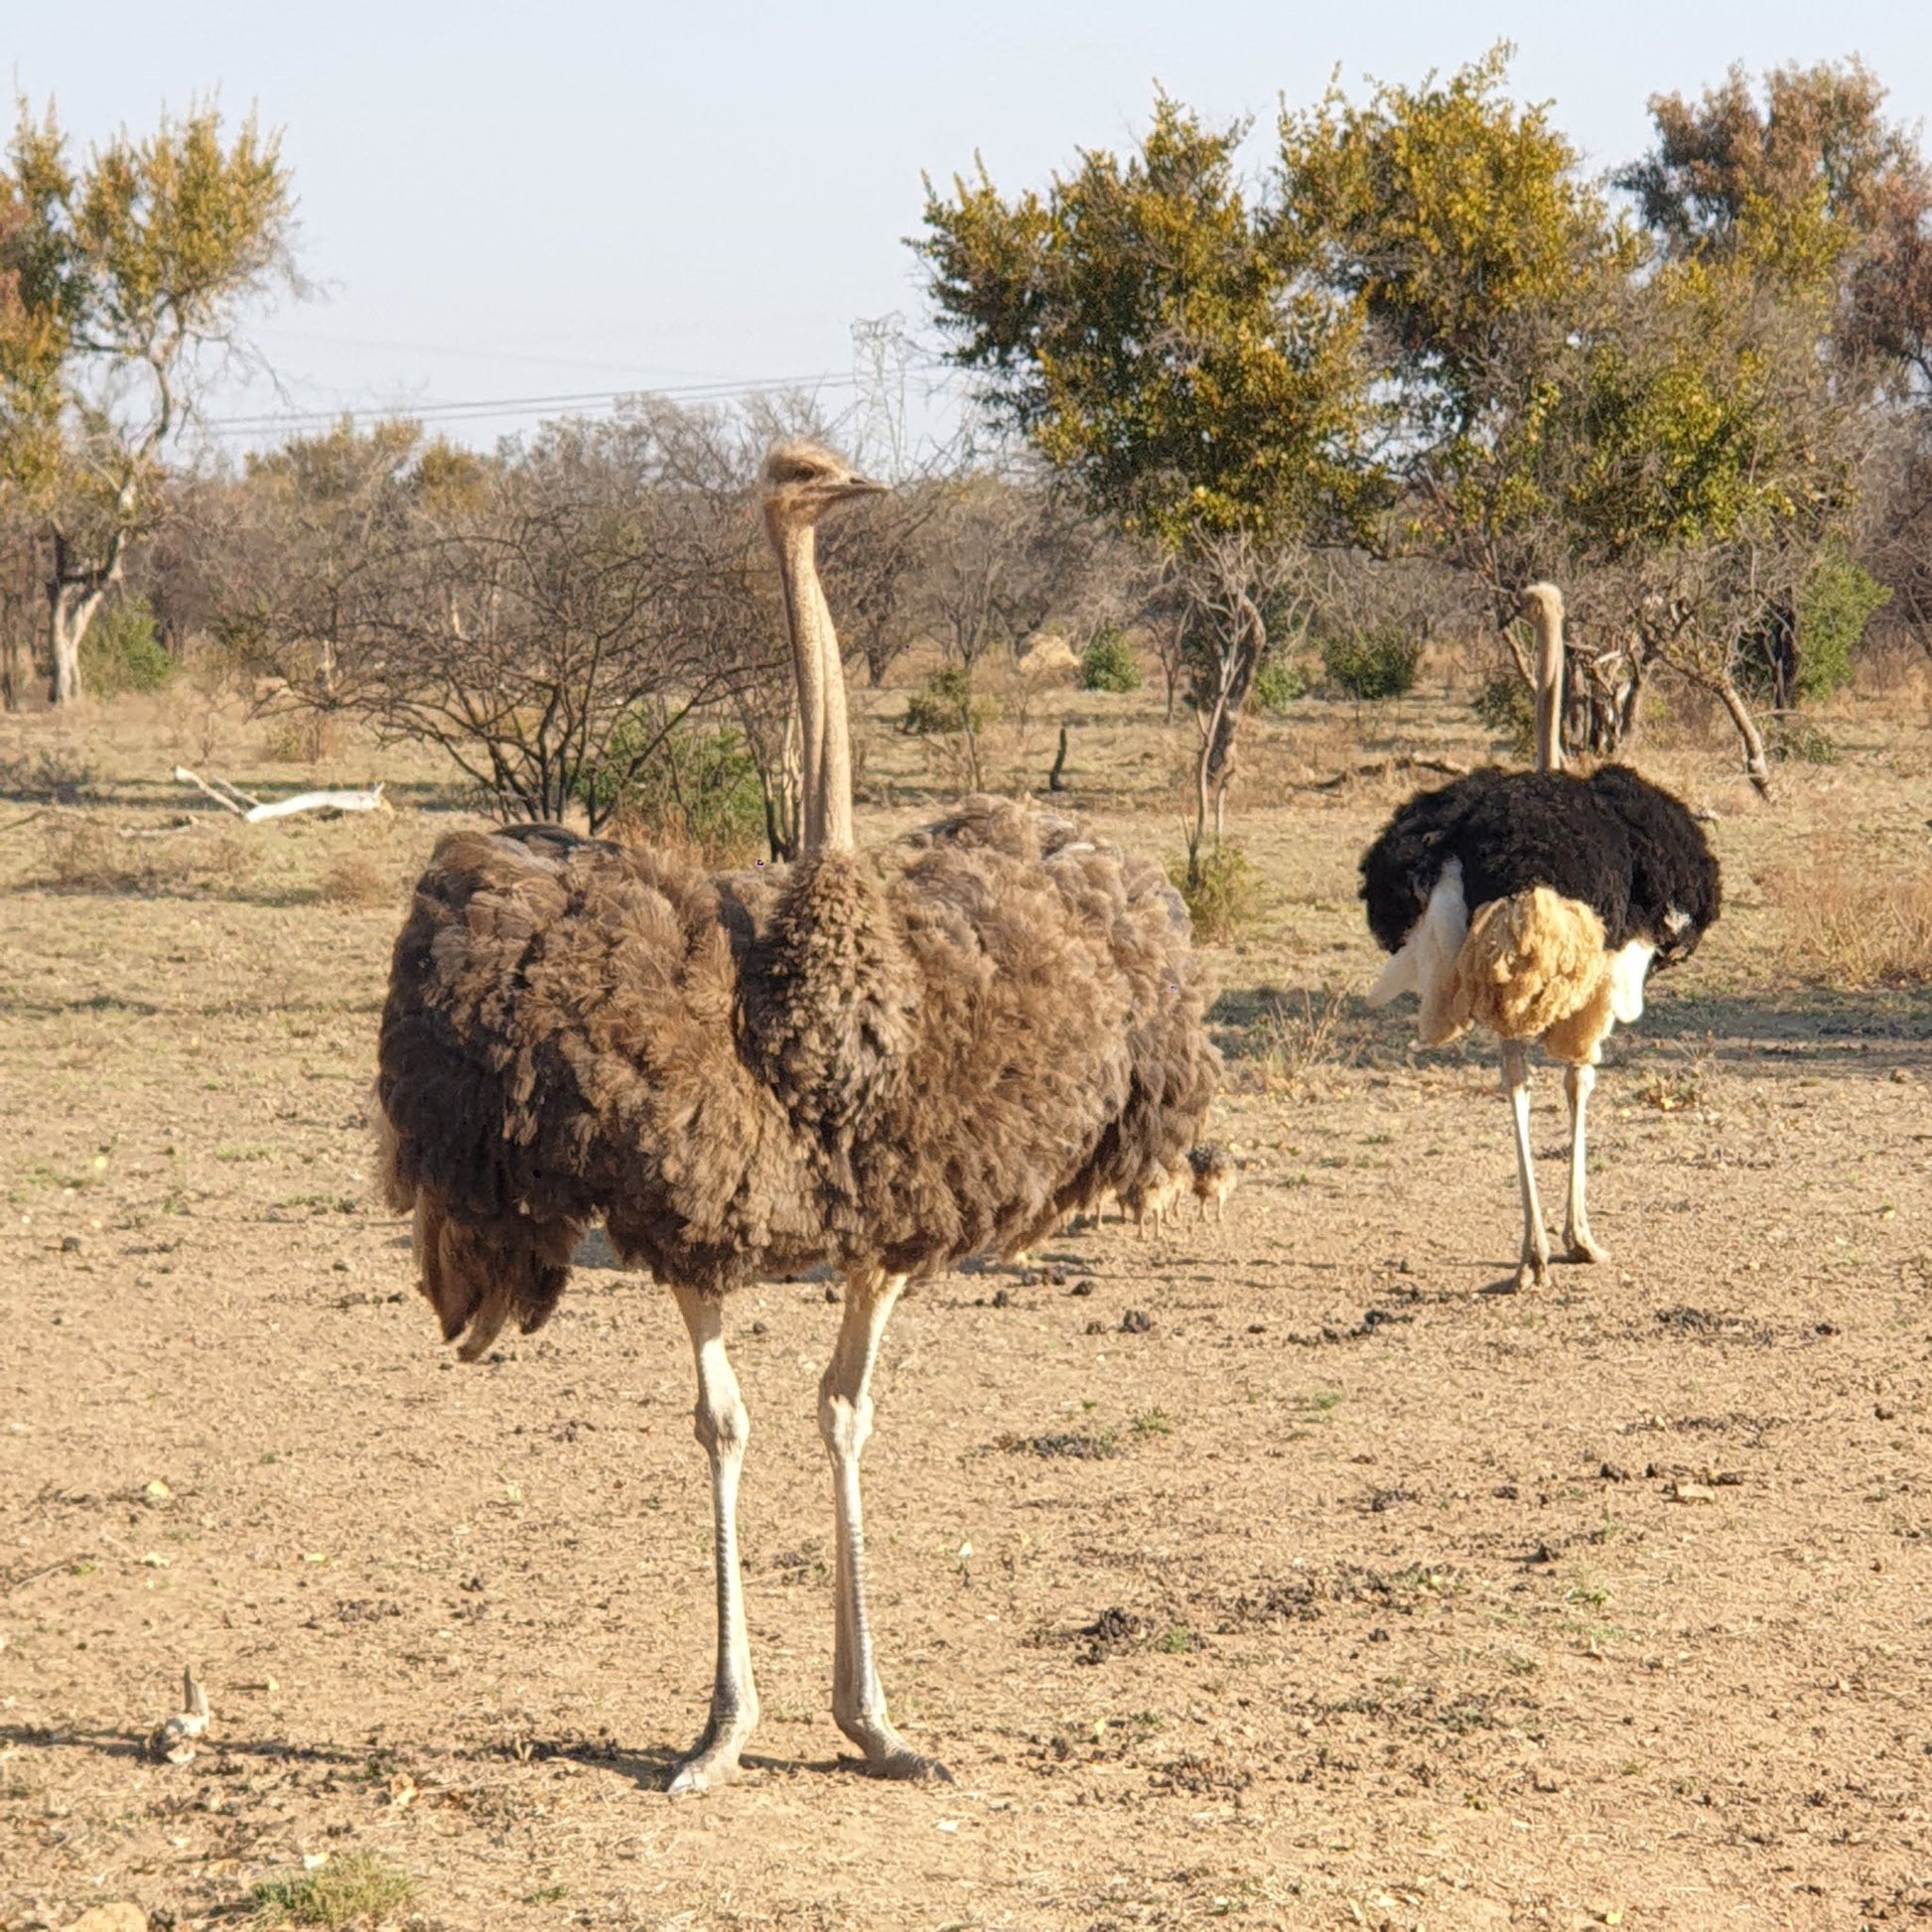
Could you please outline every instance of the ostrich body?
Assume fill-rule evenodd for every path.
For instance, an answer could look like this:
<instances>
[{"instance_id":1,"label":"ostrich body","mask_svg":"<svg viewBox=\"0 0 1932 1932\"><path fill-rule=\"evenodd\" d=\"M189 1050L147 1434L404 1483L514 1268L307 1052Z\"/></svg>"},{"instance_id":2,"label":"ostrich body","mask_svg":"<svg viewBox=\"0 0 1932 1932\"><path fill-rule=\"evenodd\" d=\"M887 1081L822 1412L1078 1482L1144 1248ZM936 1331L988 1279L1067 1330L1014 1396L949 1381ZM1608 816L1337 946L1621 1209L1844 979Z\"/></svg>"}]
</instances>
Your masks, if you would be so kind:
<instances>
[{"instance_id":1,"label":"ostrich body","mask_svg":"<svg viewBox=\"0 0 1932 1932\"><path fill-rule=\"evenodd\" d=\"M1517 1288L1548 1285L1550 1249L1539 1206L1529 1140L1529 1046L1537 1040L1564 1066L1572 1135L1565 1240L1570 1260L1591 1262L1607 1258L1588 1230L1586 1195L1586 1111L1603 1038L1641 1016L1647 975L1689 957L1721 910L1720 870L1701 829L1681 801L1623 765L1605 765L1585 778L1564 771L1559 734L1563 679L1563 604L1556 587L1539 583L1523 592L1524 611L1538 633L1537 768L1529 773L1484 769L1439 789L1419 792L1398 810L1361 861L1361 891L1373 936L1393 956L1367 1000L1376 1007L1410 991L1419 996L1422 1042L1443 1044L1478 1023L1501 1040L1503 1086L1511 1104L1524 1222Z\"/></svg>"},{"instance_id":2,"label":"ostrich body","mask_svg":"<svg viewBox=\"0 0 1932 1932\"><path fill-rule=\"evenodd\" d=\"M892 1727L875 1665L865 1590L859 1460L873 1424L870 1378L887 1319L904 1284L978 1251L1019 1251L1101 1194L1177 1165L1196 1136L1218 1074L1184 911L1157 865L1084 841L1071 823L980 797L873 859L854 853L842 663L814 565L813 528L822 511L869 486L822 449L790 444L766 459L763 513L784 580L805 779L803 856L790 868L709 877L679 859L535 827L451 835L437 848L396 947L381 1033L379 1087L394 1203L414 1210L421 1287L466 1359L476 1359L513 1313L528 1331L552 1311L582 1230L601 1218L618 1253L670 1289L689 1329L698 1374L697 1433L712 1464L719 1644L709 1724L671 1788L701 1790L730 1778L758 1716L736 1548L736 1494L750 1425L724 1348L722 1300L733 1288L830 1262L846 1281L838 1341L820 1385L819 1425L833 1467L836 1513L835 1720L881 1775L944 1775Z\"/></svg>"}]
</instances>

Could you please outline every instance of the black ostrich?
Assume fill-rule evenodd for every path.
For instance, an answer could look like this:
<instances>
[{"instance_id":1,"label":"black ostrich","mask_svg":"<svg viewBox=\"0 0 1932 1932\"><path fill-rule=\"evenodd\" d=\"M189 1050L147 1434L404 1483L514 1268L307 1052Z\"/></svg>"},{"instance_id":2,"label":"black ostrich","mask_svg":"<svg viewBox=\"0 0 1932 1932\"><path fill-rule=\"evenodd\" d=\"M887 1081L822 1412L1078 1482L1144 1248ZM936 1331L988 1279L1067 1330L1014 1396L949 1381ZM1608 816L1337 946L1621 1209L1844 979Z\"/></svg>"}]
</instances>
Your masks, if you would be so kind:
<instances>
[{"instance_id":1,"label":"black ostrich","mask_svg":"<svg viewBox=\"0 0 1932 1932\"><path fill-rule=\"evenodd\" d=\"M1538 633L1537 769L1523 773L1490 768L1414 797L1400 807L1361 861L1361 892L1373 936L1392 957L1368 999L1378 1007L1409 991L1420 996L1420 1038L1430 1046L1448 1042L1475 1023L1488 1027L1501 1040L1503 1085L1511 1103L1524 1220L1517 1289L1549 1283L1549 1244L1538 1201L1529 1139L1529 1045L1538 1040L1566 1069L1572 1140L1565 1241L1570 1260L1592 1263L1607 1258L1590 1235L1586 1208L1586 1108L1602 1042L1616 1023L1640 1018L1647 974L1689 957L1721 910L1721 879L1704 834L1682 802L1625 766L1612 763L1584 778L1564 772L1559 735L1564 671L1563 601L1555 586L1535 583L1523 592L1523 610Z\"/></svg>"}]
</instances>

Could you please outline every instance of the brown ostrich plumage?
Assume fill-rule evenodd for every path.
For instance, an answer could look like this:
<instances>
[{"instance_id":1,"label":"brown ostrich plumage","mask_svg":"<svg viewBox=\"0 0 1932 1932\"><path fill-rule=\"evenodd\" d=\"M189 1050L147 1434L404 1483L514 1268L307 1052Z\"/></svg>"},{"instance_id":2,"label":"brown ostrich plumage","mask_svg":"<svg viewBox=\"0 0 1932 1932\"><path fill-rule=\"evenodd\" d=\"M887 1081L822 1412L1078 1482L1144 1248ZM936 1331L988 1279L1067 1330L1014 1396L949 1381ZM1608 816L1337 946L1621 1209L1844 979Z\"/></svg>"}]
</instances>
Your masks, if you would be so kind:
<instances>
[{"instance_id":1,"label":"brown ostrich plumage","mask_svg":"<svg viewBox=\"0 0 1932 1932\"><path fill-rule=\"evenodd\" d=\"M437 848L397 942L380 1035L378 1088L389 1198L415 1216L420 1285L466 1359L484 1352L508 1319L536 1328L563 1293L577 1237L600 1219L620 1254L670 1289L689 1326L699 1375L698 1434L712 1459L720 1649L710 1725L673 1788L700 1790L731 1776L757 1714L736 1550L735 1497L749 1425L723 1346L718 1299L740 1285L830 1262L848 1282L837 1346L820 1388L820 1426L833 1465L838 1534L836 1718L879 1773L936 1774L892 1728L874 1665L865 1595L857 1462L871 1429L870 1374L887 1317L903 1282L978 1252L1016 1253L1078 1209L1182 1167L1219 1075L1203 1017L1210 994L1179 899L1157 866L1087 840L1074 823L995 798L973 798L897 845L865 857L854 852L842 669L813 560L812 526L827 507L871 486L823 450L793 444L772 452L764 471L766 522L784 579L803 751L805 853L793 867L711 877L677 859L541 827L450 835Z\"/></svg>"},{"instance_id":2,"label":"brown ostrich plumage","mask_svg":"<svg viewBox=\"0 0 1932 1932\"><path fill-rule=\"evenodd\" d=\"M648 851L584 840L561 851L509 835L455 833L439 844L396 945L378 1051L392 1204L419 1214L423 1289L468 1359L487 1349L508 1317L534 1329L556 1305L577 1237L600 1218L625 1261L709 1295L824 1262L918 1277L980 1252L1015 1253L1111 1190L1125 1192L1185 1161L1213 1090L1218 1061L1201 1023L1208 992L1177 897L1153 864L1088 842L1007 800L979 799L879 858L825 851L788 870L714 878Z\"/></svg>"}]
</instances>

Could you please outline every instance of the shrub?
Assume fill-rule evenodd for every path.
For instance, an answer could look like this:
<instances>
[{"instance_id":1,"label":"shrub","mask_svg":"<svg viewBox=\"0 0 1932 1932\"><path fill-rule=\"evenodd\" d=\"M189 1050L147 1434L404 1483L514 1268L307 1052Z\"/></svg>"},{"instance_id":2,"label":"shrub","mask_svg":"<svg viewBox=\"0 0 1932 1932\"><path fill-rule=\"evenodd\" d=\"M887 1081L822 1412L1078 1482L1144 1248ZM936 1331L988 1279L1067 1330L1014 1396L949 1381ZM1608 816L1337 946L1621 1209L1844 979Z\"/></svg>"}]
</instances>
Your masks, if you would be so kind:
<instances>
[{"instance_id":1,"label":"shrub","mask_svg":"<svg viewBox=\"0 0 1932 1932\"><path fill-rule=\"evenodd\" d=\"M578 791L597 823L615 820L645 838L687 842L713 864L735 863L757 855L765 835L764 805L756 759L742 733L731 727L708 728L688 720L659 737L658 721L640 713L617 726L603 759Z\"/></svg>"},{"instance_id":2,"label":"shrub","mask_svg":"<svg viewBox=\"0 0 1932 1932\"><path fill-rule=\"evenodd\" d=\"M144 596L117 599L98 612L81 640L80 655L83 689L100 696L161 690L172 679L178 667L157 636L152 609Z\"/></svg>"},{"instance_id":3,"label":"shrub","mask_svg":"<svg viewBox=\"0 0 1932 1932\"><path fill-rule=\"evenodd\" d=\"M1532 695L1519 676L1507 672L1487 681L1478 690L1472 702L1472 708L1480 722L1494 734L1507 740L1513 756L1526 761L1533 754L1535 743L1534 705Z\"/></svg>"},{"instance_id":4,"label":"shrub","mask_svg":"<svg viewBox=\"0 0 1932 1932\"><path fill-rule=\"evenodd\" d=\"M1191 868L1184 860L1171 868L1171 877L1188 908L1194 937L1204 943L1223 943L1235 937L1258 913L1261 900L1261 875L1238 846L1223 843L1199 854Z\"/></svg>"},{"instance_id":5,"label":"shrub","mask_svg":"<svg viewBox=\"0 0 1932 1932\"><path fill-rule=\"evenodd\" d=\"M1855 673L1854 653L1870 620L1892 595L1845 552L1841 545L1831 545L1823 552L1800 593L1796 609L1797 697L1814 702L1851 683Z\"/></svg>"},{"instance_id":6,"label":"shrub","mask_svg":"<svg viewBox=\"0 0 1932 1932\"><path fill-rule=\"evenodd\" d=\"M1140 689L1143 681L1137 654L1126 635L1116 626L1108 625L1099 630L1087 647L1081 659L1081 683L1086 690L1127 694Z\"/></svg>"},{"instance_id":7,"label":"shrub","mask_svg":"<svg viewBox=\"0 0 1932 1932\"><path fill-rule=\"evenodd\" d=\"M1421 638L1391 625L1349 635L1324 637L1319 648L1326 678L1346 695L1357 700L1374 701L1406 695L1414 686L1422 651Z\"/></svg>"},{"instance_id":8,"label":"shrub","mask_svg":"<svg viewBox=\"0 0 1932 1932\"><path fill-rule=\"evenodd\" d=\"M1767 748L1773 759L1831 766L1841 761L1842 753L1836 741L1819 726L1782 717L1772 720L1766 734Z\"/></svg>"},{"instance_id":9,"label":"shrub","mask_svg":"<svg viewBox=\"0 0 1932 1932\"><path fill-rule=\"evenodd\" d=\"M1261 711L1278 716L1287 713L1293 703L1308 694L1311 684L1304 668L1281 654L1267 659L1258 670L1252 690L1252 705Z\"/></svg>"},{"instance_id":10,"label":"shrub","mask_svg":"<svg viewBox=\"0 0 1932 1932\"><path fill-rule=\"evenodd\" d=\"M901 730L915 736L977 734L998 719L1001 711L996 700L975 691L970 670L966 666L947 665L934 672L910 698L901 720Z\"/></svg>"},{"instance_id":11,"label":"shrub","mask_svg":"<svg viewBox=\"0 0 1932 1932\"><path fill-rule=\"evenodd\" d=\"M319 888L319 897L324 903L350 908L371 908L391 905L399 897L397 886L372 859L363 854L351 852L340 855L328 866Z\"/></svg>"}]
</instances>

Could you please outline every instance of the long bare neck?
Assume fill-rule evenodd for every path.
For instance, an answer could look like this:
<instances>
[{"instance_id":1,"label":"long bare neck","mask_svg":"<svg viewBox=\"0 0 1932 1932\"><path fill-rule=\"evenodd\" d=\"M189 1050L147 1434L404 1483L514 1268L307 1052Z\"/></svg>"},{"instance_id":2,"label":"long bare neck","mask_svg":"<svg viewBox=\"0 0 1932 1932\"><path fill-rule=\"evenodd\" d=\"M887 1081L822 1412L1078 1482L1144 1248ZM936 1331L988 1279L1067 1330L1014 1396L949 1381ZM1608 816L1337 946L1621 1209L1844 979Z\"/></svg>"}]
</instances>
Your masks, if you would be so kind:
<instances>
[{"instance_id":1,"label":"long bare neck","mask_svg":"<svg viewBox=\"0 0 1932 1932\"><path fill-rule=\"evenodd\" d=\"M782 577L798 706L802 758L801 842L804 852L854 849L851 753L842 663L835 629L816 567L815 532L810 523L788 522L770 531Z\"/></svg>"},{"instance_id":2,"label":"long bare neck","mask_svg":"<svg viewBox=\"0 0 1932 1932\"><path fill-rule=\"evenodd\" d=\"M1536 769L1545 773L1564 769L1561 725L1564 694L1565 657L1562 616L1547 605L1542 605L1534 620L1537 647L1535 710Z\"/></svg>"}]
</instances>

